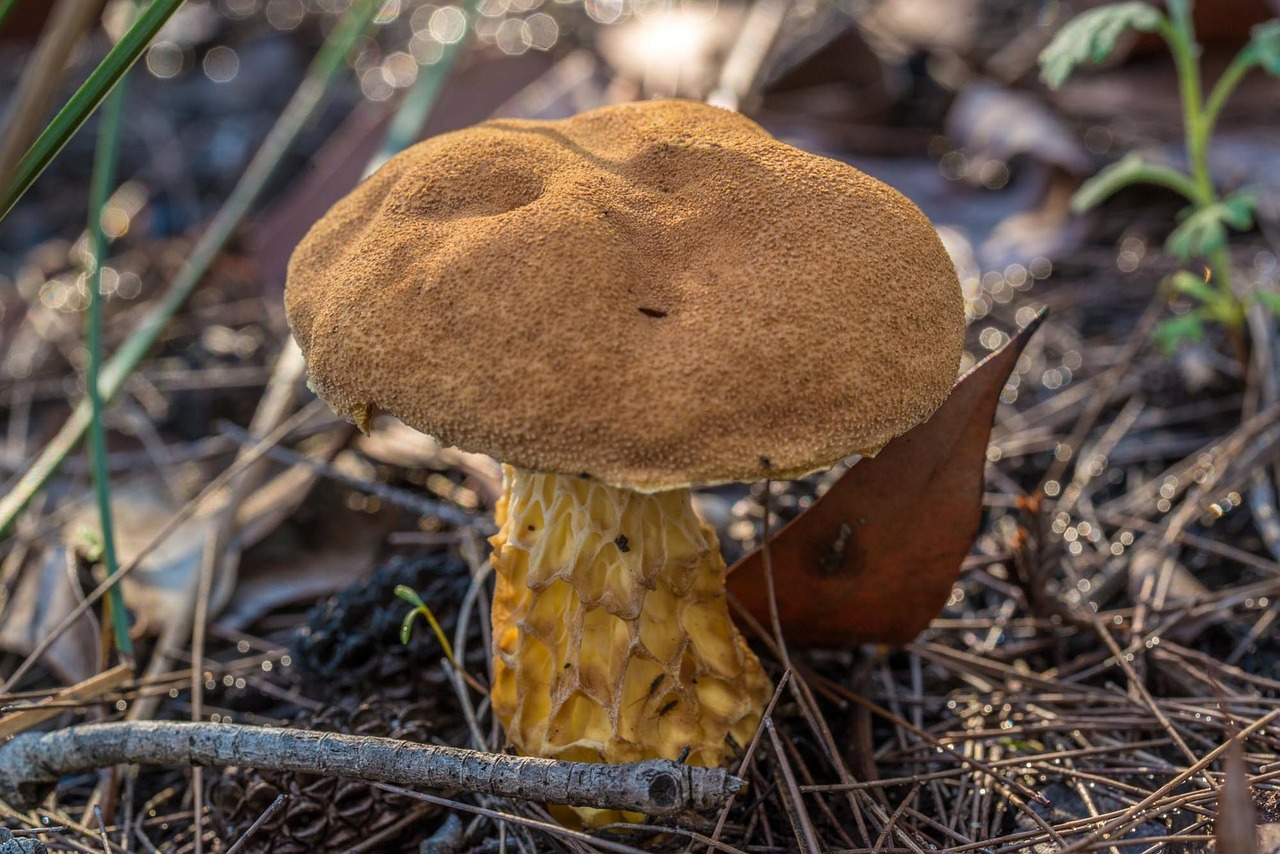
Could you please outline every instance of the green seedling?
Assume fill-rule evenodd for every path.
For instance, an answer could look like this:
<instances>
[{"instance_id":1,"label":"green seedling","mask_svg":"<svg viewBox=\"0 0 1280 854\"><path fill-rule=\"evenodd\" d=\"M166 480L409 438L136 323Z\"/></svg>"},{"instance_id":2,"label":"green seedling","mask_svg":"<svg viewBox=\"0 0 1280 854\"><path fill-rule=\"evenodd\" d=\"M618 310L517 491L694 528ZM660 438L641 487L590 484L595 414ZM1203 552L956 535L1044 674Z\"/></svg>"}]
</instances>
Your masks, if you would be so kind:
<instances>
[{"instance_id":1,"label":"green seedling","mask_svg":"<svg viewBox=\"0 0 1280 854\"><path fill-rule=\"evenodd\" d=\"M91 565L102 561L104 546L101 531L87 526L77 526L72 537L72 546L74 553Z\"/></svg>"},{"instance_id":2,"label":"green seedling","mask_svg":"<svg viewBox=\"0 0 1280 854\"><path fill-rule=\"evenodd\" d=\"M1280 18L1255 26L1250 42L1241 50L1205 97L1192 18L1193 0L1165 0L1166 14L1156 6L1134 0L1100 7L1082 14L1065 25L1039 57L1043 82L1057 89L1080 64L1105 62L1114 51L1120 37L1129 30L1159 34L1168 45L1174 59L1180 89L1188 160L1185 170L1149 161L1137 154L1129 154L1084 183L1071 202L1075 212L1088 211L1130 184L1155 184L1179 193L1190 202L1164 244L1167 252L1185 264L1199 258L1204 264L1203 276L1184 270L1167 279L1169 294L1187 297L1194 305L1189 312L1163 321L1155 330L1156 341L1169 354L1182 342L1202 340L1207 322L1221 323L1242 358L1247 351L1243 335L1245 311L1253 300L1280 314L1280 294L1261 292L1242 296L1233 288L1227 247L1229 230L1244 231L1252 228L1258 193L1247 188L1222 196L1212 182L1206 156L1221 109L1243 77L1256 67L1280 77Z\"/></svg>"},{"instance_id":3,"label":"green seedling","mask_svg":"<svg viewBox=\"0 0 1280 854\"><path fill-rule=\"evenodd\" d=\"M405 585L397 585L394 592L396 596L413 606L411 610L406 614L401 624L400 637L401 643L407 645L411 637L413 624L419 615L425 618L435 635L446 657L455 668L460 670L451 646L442 628L431 610L423 601L417 592Z\"/></svg>"}]
</instances>

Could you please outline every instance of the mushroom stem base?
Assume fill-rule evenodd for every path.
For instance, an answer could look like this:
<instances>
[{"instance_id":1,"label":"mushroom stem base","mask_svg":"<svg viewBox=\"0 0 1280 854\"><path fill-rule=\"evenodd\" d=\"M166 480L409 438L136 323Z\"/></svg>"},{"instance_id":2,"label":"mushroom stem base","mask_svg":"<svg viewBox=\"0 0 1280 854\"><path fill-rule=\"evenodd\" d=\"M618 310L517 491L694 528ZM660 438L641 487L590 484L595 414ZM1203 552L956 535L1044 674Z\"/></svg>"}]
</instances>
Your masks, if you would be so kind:
<instances>
[{"instance_id":1,"label":"mushroom stem base","mask_svg":"<svg viewBox=\"0 0 1280 854\"><path fill-rule=\"evenodd\" d=\"M610 763L677 757L688 748L688 762L705 767L727 764L752 737L770 693L769 680L729 617L724 588L725 567L714 531L695 516L688 489L645 494L581 478L528 472L508 466L504 470L504 495L496 507L499 532L491 540L497 579L493 611L494 673L492 704L513 746L525 755Z\"/></svg>"}]
</instances>

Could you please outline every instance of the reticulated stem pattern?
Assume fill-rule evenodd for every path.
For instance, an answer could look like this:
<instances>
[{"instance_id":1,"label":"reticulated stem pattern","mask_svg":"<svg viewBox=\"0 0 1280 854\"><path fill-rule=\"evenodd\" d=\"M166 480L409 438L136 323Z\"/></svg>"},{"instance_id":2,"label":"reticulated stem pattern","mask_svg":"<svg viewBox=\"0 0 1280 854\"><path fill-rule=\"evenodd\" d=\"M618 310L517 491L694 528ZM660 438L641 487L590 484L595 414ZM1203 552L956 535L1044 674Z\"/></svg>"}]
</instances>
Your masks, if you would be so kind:
<instances>
[{"instance_id":1,"label":"reticulated stem pattern","mask_svg":"<svg viewBox=\"0 0 1280 854\"><path fill-rule=\"evenodd\" d=\"M491 539L497 582L493 611L494 663L493 708L506 729L509 742L524 755L609 763L678 757L687 746L691 765L724 766L752 736L770 692L769 680L729 617L724 588L725 567L714 531L694 514L688 489L645 494L571 476L533 473L507 466L504 472L504 495L497 506L498 533Z\"/></svg>"}]
</instances>

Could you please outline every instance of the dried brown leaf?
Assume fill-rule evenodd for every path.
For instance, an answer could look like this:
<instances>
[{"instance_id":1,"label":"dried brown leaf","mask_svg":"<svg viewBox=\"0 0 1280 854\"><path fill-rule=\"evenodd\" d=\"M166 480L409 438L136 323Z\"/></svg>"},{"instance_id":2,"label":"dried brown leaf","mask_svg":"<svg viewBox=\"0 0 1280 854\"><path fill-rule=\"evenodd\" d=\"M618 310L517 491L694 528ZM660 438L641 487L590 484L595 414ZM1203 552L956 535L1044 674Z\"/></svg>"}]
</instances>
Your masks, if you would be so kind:
<instances>
[{"instance_id":1,"label":"dried brown leaf","mask_svg":"<svg viewBox=\"0 0 1280 854\"><path fill-rule=\"evenodd\" d=\"M24 567L11 599L7 603L0 624L0 650L22 656L28 655L81 601L82 595L68 551L57 546L31 558ZM96 617L90 612L78 620L51 645L45 654L43 663L67 683L77 683L95 674L100 654L100 631Z\"/></svg>"},{"instance_id":2,"label":"dried brown leaf","mask_svg":"<svg viewBox=\"0 0 1280 854\"><path fill-rule=\"evenodd\" d=\"M368 573L387 534L402 517L395 507L383 506L375 512L356 510L340 502L347 491L339 487L314 492L309 499L310 524L286 531L283 536L263 543L261 548L244 554L242 573L227 605L217 622L220 627L242 629L258 618L285 604L314 601L347 586Z\"/></svg>"},{"instance_id":3,"label":"dried brown leaf","mask_svg":"<svg viewBox=\"0 0 1280 854\"><path fill-rule=\"evenodd\" d=\"M1039 325L1043 314L959 380L948 399L929 420L889 443L876 458L860 460L808 509L770 539L770 554L776 581L778 610L785 638L798 645L843 646L861 642L906 643L927 626L946 601L978 529L982 510L983 478L988 442L998 398L1025 344ZM769 605L760 549L736 562L729 578L729 589L761 622L769 623Z\"/></svg>"}]
</instances>

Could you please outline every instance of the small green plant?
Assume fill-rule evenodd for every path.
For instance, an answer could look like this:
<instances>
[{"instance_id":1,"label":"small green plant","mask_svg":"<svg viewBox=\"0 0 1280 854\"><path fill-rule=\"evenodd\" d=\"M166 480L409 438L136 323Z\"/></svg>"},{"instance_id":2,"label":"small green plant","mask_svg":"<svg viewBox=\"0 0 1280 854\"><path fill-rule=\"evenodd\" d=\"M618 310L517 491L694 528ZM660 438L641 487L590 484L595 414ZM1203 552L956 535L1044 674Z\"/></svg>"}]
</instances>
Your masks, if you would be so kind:
<instances>
[{"instance_id":1,"label":"small green plant","mask_svg":"<svg viewBox=\"0 0 1280 854\"><path fill-rule=\"evenodd\" d=\"M1066 24L1040 56L1042 79L1053 89L1061 85L1079 64L1104 62L1113 52L1121 35L1130 30L1155 33L1163 37L1173 55L1180 89L1188 160L1186 171L1151 162L1132 152L1083 184L1071 204L1078 213L1093 208L1123 188L1138 183L1156 184L1181 194L1190 202L1164 244L1167 252L1185 264L1198 257L1206 264L1203 276L1184 269L1167 279L1170 292L1190 298L1196 304L1189 313L1162 321L1154 335L1165 352L1172 352L1181 341L1202 339L1206 322L1222 323L1241 357L1245 354L1243 325L1248 302L1253 299L1280 313L1280 295L1263 291L1243 297L1233 288L1227 247L1228 229L1240 231L1251 229L1258 195L1248 187L1221 197L1212 182L1207 157L1215 123L1223 106L1243 77L1256 67L1280 77L1280 18L1255 26L1250 42L1239 52L1205 98L1192 17L1193 0L1166 0L1167 13L1148 3L1132 0L1089 10Z\"/></svg>"},{"instance_id":2,"label":"small green plant","mask_svg":"<svg viewBox=\"0 0 1280 854\"><path fill-rule=\"evenodd\" d=\"M457 668L458 666L450 643L431 609L425 604L417 592L406 585L397 585L394 592L396 596L413 606L411 610L407 612L401 624L400 639L402 644L407 645L410 641L413 624L419 615L423 616L427 621L435 635L447 659Z\"/></svg>"}]
</instances>

